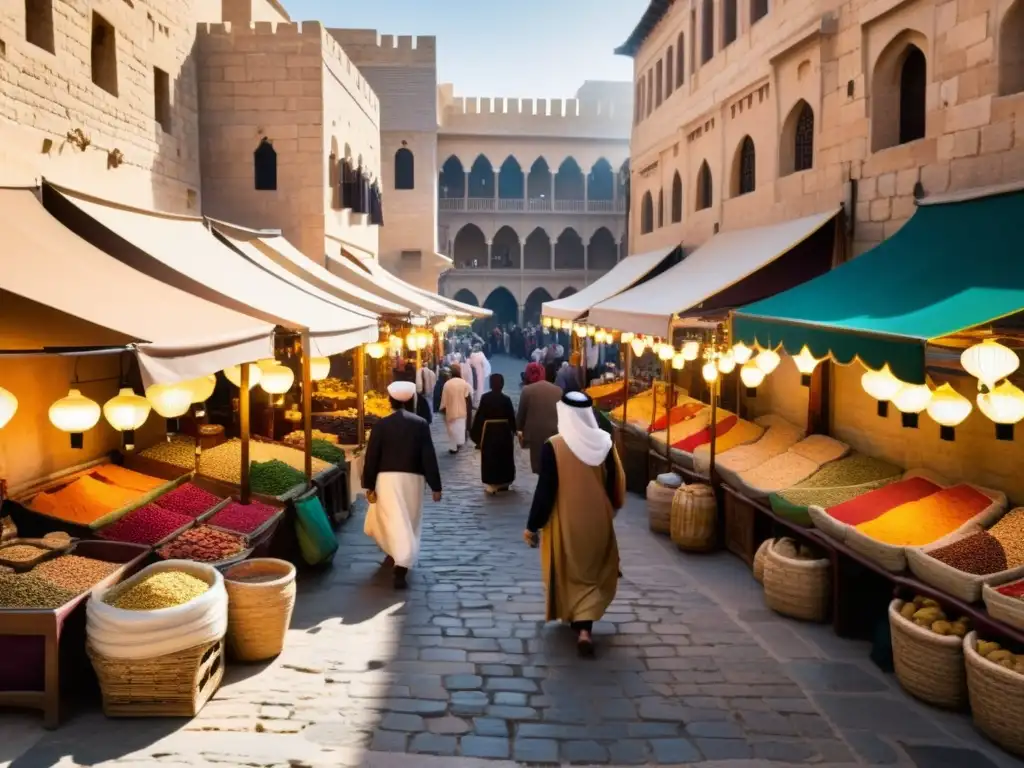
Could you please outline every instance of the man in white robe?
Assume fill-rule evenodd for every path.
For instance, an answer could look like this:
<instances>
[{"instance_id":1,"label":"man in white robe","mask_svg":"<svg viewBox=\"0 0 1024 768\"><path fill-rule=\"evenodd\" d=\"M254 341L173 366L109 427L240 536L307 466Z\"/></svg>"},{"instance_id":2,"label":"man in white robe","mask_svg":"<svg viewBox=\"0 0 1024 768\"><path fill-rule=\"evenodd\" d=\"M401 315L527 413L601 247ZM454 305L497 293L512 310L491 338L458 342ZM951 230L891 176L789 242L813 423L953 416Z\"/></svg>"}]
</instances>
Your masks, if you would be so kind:
<instances>
[{"instance_id":1,"label":"man in white robe","mask_svg":"<svg viewBox=\"0 0 1024 768\"><path fill-rule=\"evenodd\" d=\"M466 441L469 419L472 410L473 390L468 381L462 378L463 367L454 363L450 368L451 376L442 389L440 410L444 415L446 427L450 442L449 453L456 454Z\"/></svg>"},{"instance_id":2,"label":"man in white robe","mask_svg":"<svg viewBox=\"0 0 1024 768\"><path fill-rule=\"evenodd\" d=\"M364 533L373 538L386 555L385 565L392 565L395 589L406 589L408 570L416 564L420 545L422 505L425 486L430 486L435 503L442 499L442 487L436 455L427 422L409 409L416 395L416 384L410 381L396 381L387 388L393 413L381 420L373 429L367 446L362 481L370 505L364 527Z\"/></svg>"},{"instance_id":3,"label":"man in white robe","mask_svg":"<svg viewBox=\"0 0 1024 768\"><path fill-rule=\"evenodd\" d=\"M473 403L474 407L478 407L480 398L485 392L490 373L490 364L482 350L482 348L478 345L468 359L472 370L473 384Z\"/></svg>"}]
</instances>

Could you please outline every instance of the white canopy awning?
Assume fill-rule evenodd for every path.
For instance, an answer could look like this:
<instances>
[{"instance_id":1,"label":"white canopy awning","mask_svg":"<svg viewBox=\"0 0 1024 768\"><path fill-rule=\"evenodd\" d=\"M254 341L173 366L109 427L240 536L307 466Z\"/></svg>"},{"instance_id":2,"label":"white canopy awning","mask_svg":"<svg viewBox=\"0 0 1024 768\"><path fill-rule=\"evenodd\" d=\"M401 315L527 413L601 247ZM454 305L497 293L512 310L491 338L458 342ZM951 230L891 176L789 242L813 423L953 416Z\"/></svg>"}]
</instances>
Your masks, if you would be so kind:
<instances>
[{"instance_id":1,"label":"white canopy awning","mask_svg":"<svg viewBox=\"0 0 1024 768\"><path fill-rule=\"evenodd\" d=\"M625 291L592 307L588 319L591 324L612 329L655 336L666 336L673 316L691 309L770 264L791 250L835 218L840 209L834 209L827 212L768 226L726 231L714 236L682 261L653 280Z\"/></svg>"},{"instance_id":2,"label":"white canopy awning","mask_svg":"<svg viewBox=\"0 0 1024 768\"><path fill-rule=\"evenodd\" d=\"M161 282L117 260L80 237L47 212L37 196L37 189L0 189L0 213L4 221L4 244L0 251L0 289L124 336L126 341L134 342L145 386L194 378L234 365L273 355L273 324L220 306ZM33 341L46 343L45 334L34 333ZM88 333L78 335L84 341Z\"/></svg>"},{"instance_id":3,"label":"white canopy awning","mask_svg":"<svg viewBox=\"0 0 1024 768\"><path fill-rule=\"evenodd\" d=\"M50 186L48 190L58 199L71 204L71 213L65 205L55 214L71 227L81 226L80 235L96 242L103 241L104 250L139 271L194 295L264 321L295 331L308 331L314 356L330 356L378 339L377 320L365 314L359 314L328 302L261 267L218 239L202 219L136 209L93 198L84 194ZM74 208L87 217L85 221L71 215ZM107 232L97 231L96 222Z\"/></svg>"},{"instance_id":4,"label":"white canopy awning","mask_svg":"<svg viewBox=\"0 0 1024 768\"><path fill-rule=\"evenodd\" d=\"M677 244L651 252L629 256L621 261L611 270L596 281L576 293L564 298L544 303L542 307L542 316L569 321L575 320L590 311L592 307L629 289L641 281L675 251Z\"/></svg>"}]
</instances>

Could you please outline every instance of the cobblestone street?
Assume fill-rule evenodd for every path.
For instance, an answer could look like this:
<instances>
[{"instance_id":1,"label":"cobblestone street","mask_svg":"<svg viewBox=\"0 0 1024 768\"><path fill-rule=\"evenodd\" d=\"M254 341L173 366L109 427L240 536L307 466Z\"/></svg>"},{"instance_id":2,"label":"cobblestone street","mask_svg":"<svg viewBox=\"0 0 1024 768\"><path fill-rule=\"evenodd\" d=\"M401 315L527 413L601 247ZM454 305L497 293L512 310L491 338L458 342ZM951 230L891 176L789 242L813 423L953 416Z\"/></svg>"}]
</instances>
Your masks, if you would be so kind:
<instances>
[{"instance_id":1,"label":"cobblestone street","mask_svg":"<svg viewBox=\"0 0 1024 768\"><path fill-rule=\"evenodd\" d=\"M486 498L478 479L479 457L471 451L448 456L440 423L434 426L446 495L441 505L426 504L422 558L405 593L393 592L376 546L362 534L363 506L339 531L341 546L331 570L303 578L286 653L267 667L232 667L222 689L195 721L110 721L95 710L80 712L58 731L44 734L33 715L5 714L0 719L0 761L19 768L60 765L183 765L464 767L502 763L610 765L892 765L984 768L1022 765L985 742L964 715L948 714L914 703L868 661L868 645L837 639L830 627L799 624L770 613L748 569L730 555L685 556L648 531L643 501L631 496L618 521L624 576L609 614L595 627L598 659L580 660L568 629L544 623L538 555L521 541L534 479L522 452L514 491L499 499ZM518 390L520 362L497 359L514 397Z\"/></svg>"}]
</instances>

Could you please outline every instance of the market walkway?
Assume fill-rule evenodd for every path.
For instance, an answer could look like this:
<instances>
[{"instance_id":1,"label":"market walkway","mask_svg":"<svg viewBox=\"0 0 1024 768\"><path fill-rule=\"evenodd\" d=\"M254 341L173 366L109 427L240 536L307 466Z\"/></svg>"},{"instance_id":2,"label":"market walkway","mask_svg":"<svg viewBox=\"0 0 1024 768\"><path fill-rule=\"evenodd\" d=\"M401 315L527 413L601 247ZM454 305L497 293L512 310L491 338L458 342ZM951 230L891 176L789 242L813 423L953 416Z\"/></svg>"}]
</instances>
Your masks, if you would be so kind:
<instances>
[{"instance_id":1,"label":"market walkway","mask_svg":"<svg viewBox=\"0 0 1024 768\"><path fill-rule=\"evenodd\" d=\"M452 457L440 450L446 499L425 510L424 553L407 593L397 595L377 566L382 556L361 533L362 513L343 526L334 569L303 581L286 653L269 667L231 669L228 683L194 722L107 721L96 711L79 715L56 733L40 736L36 718L11 715L0 717L0 765L13 758L15 768L61 765L178 766L375 766L379 768L496 768L508 760L539 764L756 766L798 764L992 768L1022 765L984 742L964 716L941 713L911 701L867 660L868 646L836 639L829 628L783 620L765 609L760 591L747 569L728 554L686 558L648 531L642 501L633 497L618 521L624 576L610 614L596 627L600 653L595 661L578 660L568 631L541 623L543 605L537 555L520 542L533 482L521 457L515 492L494 501L486 498L478 481L478 457L471 453ZM515 391L521 364L501 358L494 363Z\"/></svg>"}]
</instances>

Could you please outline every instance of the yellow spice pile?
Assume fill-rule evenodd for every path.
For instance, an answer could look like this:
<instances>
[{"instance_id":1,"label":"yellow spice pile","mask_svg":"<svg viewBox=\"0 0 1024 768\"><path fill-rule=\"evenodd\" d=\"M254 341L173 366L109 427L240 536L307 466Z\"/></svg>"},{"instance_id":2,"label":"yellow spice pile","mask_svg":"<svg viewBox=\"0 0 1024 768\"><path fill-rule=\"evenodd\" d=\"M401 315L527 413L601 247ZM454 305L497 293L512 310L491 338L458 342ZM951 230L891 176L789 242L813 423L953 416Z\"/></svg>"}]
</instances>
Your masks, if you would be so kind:
<instances>
[{"instance_id":1,"label":"yellow spice pile","mask_svg":"<svg viewBox=\"0 0 1024 768\"><path fill-rule=\"evenodd\" d=\"M104 601L120 609L139 611L164 609L184 604L206 593L210 588L207 583L189 574L177 571L164 571L150 576L119 595L114 595L112 603L109 597Z\"/></svg>"}]
</instances>

